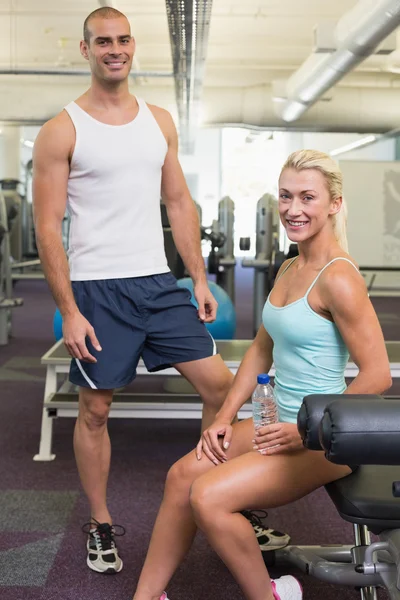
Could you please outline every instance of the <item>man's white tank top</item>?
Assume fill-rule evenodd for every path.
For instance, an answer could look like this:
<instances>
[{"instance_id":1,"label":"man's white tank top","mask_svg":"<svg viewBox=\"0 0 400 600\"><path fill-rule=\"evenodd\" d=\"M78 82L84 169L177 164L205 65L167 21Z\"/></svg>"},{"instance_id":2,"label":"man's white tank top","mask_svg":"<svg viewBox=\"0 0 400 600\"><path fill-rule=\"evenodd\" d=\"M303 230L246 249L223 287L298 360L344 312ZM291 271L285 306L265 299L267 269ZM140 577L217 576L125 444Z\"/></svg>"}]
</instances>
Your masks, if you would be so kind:
<instances>
[{"instance_id":1,"label":"man's white tank top","mask_svg":"<svg viewBox=\"0 0 400 600\"><path fill-rule=\"evenodd\" d=\"M102 123L92 117L74 102L65 107L75 127L76 141L70 167L67 208L71 217L68 254L71 280L92 280L133 277L164 273L169 271L165 254L160 208L161 188L161 171L167 151L167 142L156 120L145 102L138 98L139 110L136 118L127 124L116 126Z\"/></svg>"}]
</instances>

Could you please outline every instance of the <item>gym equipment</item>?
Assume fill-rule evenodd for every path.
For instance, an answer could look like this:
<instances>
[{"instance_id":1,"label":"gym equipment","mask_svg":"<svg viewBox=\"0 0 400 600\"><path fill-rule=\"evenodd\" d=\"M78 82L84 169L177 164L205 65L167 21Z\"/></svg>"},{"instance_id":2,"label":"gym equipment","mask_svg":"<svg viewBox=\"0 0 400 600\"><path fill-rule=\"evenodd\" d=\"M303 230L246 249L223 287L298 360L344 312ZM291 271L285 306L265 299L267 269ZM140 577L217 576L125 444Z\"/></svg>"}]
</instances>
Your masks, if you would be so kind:
<instances>
[{"instance_id":1,"label":"gym equipment","mask_svg":"<svg viewBox=\"0 0 400 600\"><path fill-rule=\"evenodd\" d=\"M207 262L208 273L216 275L216 283L225 290L233 302L235 301L235 270L236 260L234 256L234 211L235 207L232 199L226 196L220 200L218 207L218 221L214 220L211 228L206 228L202 227L202 238L211 242L211 250Z\"/></svg>"},{"instance_id":2,"label":"gym equipment","mask_svg":"<svg viewBox=\"0 0 400 600\"><path fill-rule=\"evenodd\" d=\"M298 255L297 244L290 244L288 255L280 250L281 243L280 236L280 224L277 199L272 194L265 194L258 200L256 212L256 249L254 258L244 258L241 265L245 268L254 268L253 315L253 331L255 335L262 321L262 312L265 301L273 286L277 272L285 260ZM250 250L250 237L241 237L240 242L240 249L244 251Z\"/></svg>"},{"instance_id":3,"label":"gym equipment","mask_svg":"<svg viewBox=\"0 0 400 600\"><path fill-rule=\"evenodd\" d=\"M367 285L368 292L373 291L373 287L378 273L400 273L400 267L396 266L360 266L359 269L364 278L366 277L366 273L371 272L372 274L370 280Z\"/></svg>"},{"instance_id":4,"label":"gym equipment","mask_svg":"<svg viewBox=\"0 0 400 600\"><path fill-rule=\"evenodd\" d=\"M218 213L218 220L214 220L210 227L201 225L201 240L209 242L211 247L207 262L208 273L216 276L216 284L225 290L233 302L235 297L235 274L234 269L236 262L234 255L234 203L229 197L225 197L219 202ZM161 214L164 237L164 244L168 265L175 277L181 280L186 274L184 264L175 246L165 204L161 203ZM199 215L199 222L202 223L202 210L199 204L195 203L196 208Z\"/></svg>"},{"instance_id":5,"label":"gym equipment","mask_svg":"<svg viewBox=\"0 0 400 600\"><path fill-rule=\"evenodd\" d=\"M23 299L13 297L13 291L11 271L11 262L10 237L14 221L18 213L18 203L14 204L12 197L6 197L0 190L0 345L7 345L12 327L12 309L23 304Z\"/></svg>"},{"instance_id":6,"label":"gym equipment","mask_svg":"<svg viewBox=\"0 0 400 600\"><path fill-rule=\"evenodd\" d=\"M24 253L24 245L23 224L25 217L25 213L23 197L18 191L19 181L14 179L4 179L0 181L0 188L8 210L8 218L12 227L9 228L9 238L10 256L14 262L22 260Z\"/></svg>"},{"instance_id":7,"label":"gym equipment","mask_svg":"<svg viewBox=\"0 0 400 600\"><path fill-rule=\"evenodd\" d=\"M161 202L160 206L164 240L164 247L168 265L171 271L177 279L184 277L185 273L185 269L184 264L178 252L173 239L172 230L169 221L166 206Z\"/></svg>"},{"instance_id":8,"label":"gym equipment","mask_svg":"<svg viewBox=\"0 0 400 600\"><path fill-rule=\"evenodd\" d=\"M25 167L25 195L18 194L17 189L19 182L15 180L5 180L1 182L3 187L7 186L7 193L19 198L20 206L20 215L15 226L11 237L13 247L17 246L17 250L12 250L13 261L11 266L12 270L12 278L15 282L21 279L44 279L44 275L38 255L35 234L33 216L32 191L32 160L29 160ZM66 251L68 247L70 221L70 217L67 211L65 211L61 229L63 245Z\"/></svg>"},{"instance_id":9,"label":"gym equipment","mask_svg":"<svg viewBox=\"0 0 400 600\"><path fill-rule=\"evenodd\" d=\"M298 428L304 444L309 450L324 450L327 459L337 464L360 465L353 473L325 487L341 517L354 525L355 542L353 546L288 546L281 550L265 553L266 565L293 565L309 575L326 582L351 586L359 589L362 600L377 600L377 588L385 588L391 600L400 600L400 492L399 469L390 465L400 465L400 397L383 398L379 396L350 395L314 395L305 397L298 416ZM380 541L371 544L370 531L378 536Z\"/></svg>"},{"instance_id":10,"label":"gym equipment","mask_svg":"<svg viewBox=\"0 0 400 600\"><path fill-rule=\"evenodd\" d=\"M206 326L212 337L216 340L229 340L234 338L236 327L236 316L233 304L227 293L218 285L212 281L208 281L209 289L218 303L217 319L212 323L207 323ZM193 294L193 282L191 278L185 278L177 281L178 287L183 287L189 290L191 294L191 301L197 309L198 305Z\"/></svg>"},{"instance_id":11,"label":"gym equipment","mask_svg":"<svg viewBox=\"0 0 400 600\"><path fill-rule=\"evenodd\" d=\"M62 317L60 312L58 308L56 308L53 320L53 333L56 341L57 341L61 340L63 336L62 329Z\"/></svg>"},{"instance_id":12,"label":"gym equipment","mask_svg":"<svg viewBox=\"0 0 400 600\"><path fill-rule=\"evenodd\" d=\"M58 417L76 418L78 411L78 393L76 388L68 381L67 376L69 372L71 359L61 339L51 347L41 359L41 364L46 367L46 379L44 391L39 453L34 457L35 460L46 461L53 459L52 448L52 441L53 421ZM144 418L201 419L202 413L202 404L196 394L136 393L126 392L116 394L111 408L110 417L115 418ZM220 354L225 363L232 373L236 374L242 359L253 340L231 340L229 341L218 341L217 346ZM390 364L392 378L400 378L400 342L385 342ZM345 377L354 378L359 373L356 364L349 362L345 370ZM166 377L172 376L178 378L180 375L173 367L150 375ZM251 403L246 403L239 412L239 418L246 418L252 416L252 410ZM137 377L144 377L149 375L144 363L140 360L137 369ZM274 376L274 366L269 375Z\"/></svg>"},{"instance_id":13,"label":"gym equipment","mask_svg":"<svg viewBox=\"0 0 400 600\"><path fill-rule=\"evenodd\" d=\"M42 358L40 363L46 366L46 380L44 392L39 451L33 458L37 461L50 461L56 457L52 452L53 422L57 418L65 417L74 418L78 415L78 389L69 382L67 376L69 372L71 359L61 339L50 348ZM201 419L203 406L199 396L194 393L185 394L169 393L152 393L117 392L114 397L110 413L110 418L136 418ZM252 342L248 341L231 340L218 342L218 350L228 368L235 374L246 351ZM180 377L179 373L173 368L169 368L151 374L155 376L169 376ZM239 418L251 417L252 412L251 404L246 404L239 412ZM149 374L142 360L140 360L137 369L137 377L149 376ZM60 381L60 376L64 376L64 380Z\"/></svg>"}]
</instances>

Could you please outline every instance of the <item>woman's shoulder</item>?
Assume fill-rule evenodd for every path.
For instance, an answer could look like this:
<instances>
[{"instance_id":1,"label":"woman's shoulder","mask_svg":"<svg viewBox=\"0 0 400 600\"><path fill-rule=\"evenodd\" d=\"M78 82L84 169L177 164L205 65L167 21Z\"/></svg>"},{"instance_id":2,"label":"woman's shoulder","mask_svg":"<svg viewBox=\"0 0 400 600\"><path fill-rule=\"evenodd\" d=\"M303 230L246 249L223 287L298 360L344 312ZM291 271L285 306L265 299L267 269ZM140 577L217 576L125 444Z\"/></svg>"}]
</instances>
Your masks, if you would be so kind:
<instances>
[{"instance_id":1,"label":"woman's shoulder","mask_svg":"<svg viewBox=\"0 0 400 600\"><path fill-rule=\"evenodd\" d=\"M353 298L357 294L366 294L367 290L365 282L363 277L359 270L357 262L348 254L344 252L335 256L327 263L326 267L321 274L320 281L320 288L322 292L339 301L346 301Z\"/></svg>"},{"instance_id":2,"label":"woman's shoulder","mask_svg":"<svg viewBox=\"0 0 400 600\"><path fill-rule=\"evenodd\" d=\"M278 270L275 280L277 280L279 277L296 258L298 258L297 256L285 260L281 265Z\"/></svg>"}]
</instances>

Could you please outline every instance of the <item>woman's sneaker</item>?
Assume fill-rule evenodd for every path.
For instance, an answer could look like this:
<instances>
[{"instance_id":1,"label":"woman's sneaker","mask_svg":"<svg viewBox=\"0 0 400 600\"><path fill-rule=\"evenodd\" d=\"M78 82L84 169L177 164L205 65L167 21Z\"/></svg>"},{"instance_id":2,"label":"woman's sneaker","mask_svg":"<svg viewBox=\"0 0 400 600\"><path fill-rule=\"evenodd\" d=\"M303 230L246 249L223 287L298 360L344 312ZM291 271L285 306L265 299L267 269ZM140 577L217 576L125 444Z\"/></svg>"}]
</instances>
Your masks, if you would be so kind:
<instances>
[{"instance_id":1,"label":"woman's sneaker","mask_svg":"<svg viewBox=\"0 0 400 600\"><path fill-rule=\"evenodd\" d=\"M88 553L87 560L87 565L93 570L100 573L113 574L120 572L122 570L123 564L115 544L114 535L124 535L126 530L123 527L119 526L124 532L116 534L114 527L107 523L100 524L95 519L82 527L83 532L88 533L87 548Z\"/></svg>"},{"instance_id":2,"label":"woman's sneaker","mask_svg":"<svg viewBox=\"0 0 400 600\"><path fill-rule=\"evenodd\" d=\"M169 600L165 591L160 598L160 600Z\"/></svg>"},{"instance_id":3,"label":"woman's sneaker","mask_svg":"<svg viewBox=\"0 0 400 600\"><path fill-rule=\"evenodd\" d=\"M303 596L303 592L302 587L299 581L295 577L288 575L272 581L272 587L275 600L302 600Z\"/></svg>"},{"instance_id":4,"label":"woman's sneaker","mask_svg":"<svg viewBox=\"0 0 400 600\"><path fill-rule=\"evenodd\" d=\"M267 511L257 511L245 510L240 513L247 518L253 526L261 551L274 551L286 547L290 541L290 535L265 527L261 519L267 517Z\"/></svg>"}]
</instances>

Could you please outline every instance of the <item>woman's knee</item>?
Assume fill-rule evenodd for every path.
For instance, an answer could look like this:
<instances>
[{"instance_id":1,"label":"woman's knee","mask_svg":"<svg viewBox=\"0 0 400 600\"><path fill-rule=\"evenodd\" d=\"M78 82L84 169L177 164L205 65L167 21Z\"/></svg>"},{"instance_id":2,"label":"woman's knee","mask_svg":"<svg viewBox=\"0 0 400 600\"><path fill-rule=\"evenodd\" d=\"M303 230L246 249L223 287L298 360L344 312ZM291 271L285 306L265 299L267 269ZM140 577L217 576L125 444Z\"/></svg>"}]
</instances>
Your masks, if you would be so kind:
<instances>
[{"instance_id":1,"label":"woman's knee","mask_svg":"<svg viewBox=\"0 0 400 600\"><path fill-rule=\"evenodd\" d=\"M182 458L172 465L167 474L165 490L165 495L172 496L177 500L187 504L189 503L189 497L191 485L199 475L199 467L197 459L195 458L194 451Z\"/></svg>"},{"instance_id":2,"label":"woman's knee","mask_svg":"<svg viewBox=\"0 0 400 600\"><path fill-rule=\"evenodd\" d=\"M219 509L221 508L221 499L220 495L214 487L206 482L205 478L200 477L193 482L190 489L190 502L195 519L198 525L202 528L206 527L208 523L215 522L218 518Z\"/></svg>"}]
</instances>

